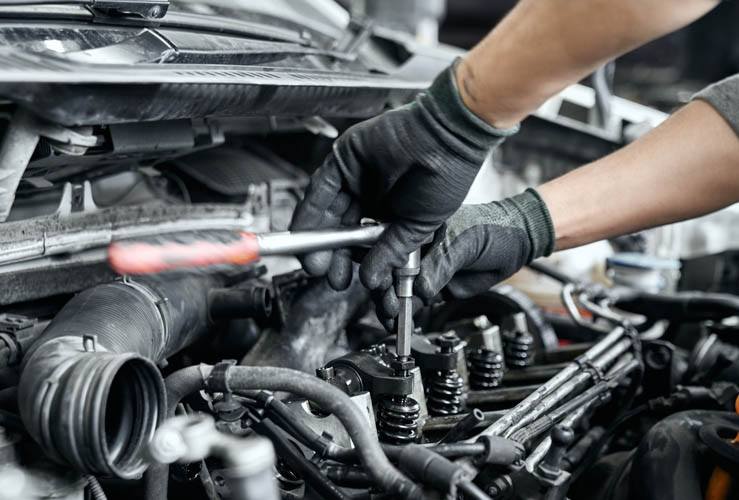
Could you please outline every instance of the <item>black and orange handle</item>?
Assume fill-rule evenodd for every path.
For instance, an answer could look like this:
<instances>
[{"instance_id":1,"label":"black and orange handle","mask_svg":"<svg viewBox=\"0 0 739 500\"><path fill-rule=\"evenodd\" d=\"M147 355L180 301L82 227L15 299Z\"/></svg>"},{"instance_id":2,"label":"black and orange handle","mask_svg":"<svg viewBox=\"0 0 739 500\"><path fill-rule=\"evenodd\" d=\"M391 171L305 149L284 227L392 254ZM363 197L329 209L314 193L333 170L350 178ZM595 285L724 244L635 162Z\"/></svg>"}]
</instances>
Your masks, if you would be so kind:
<instances>
[{"instance_id":1,"label":"black and orange handle","mask_svg":"<svg viewBox=\"0 0 739 500\"><path fill-rule=\"evenodd\" d=\"M243 265L258 261L260 257L259 239L255 233L241 232L232 234L227 240L202 234L186 242L166 239L154 242L144 241L127 242L123 241L112 243L108 249L108 261L113 270L122 275L138 275L151 274L187 268L198 268L223 264Z\"/></svg>"}]
</instances>

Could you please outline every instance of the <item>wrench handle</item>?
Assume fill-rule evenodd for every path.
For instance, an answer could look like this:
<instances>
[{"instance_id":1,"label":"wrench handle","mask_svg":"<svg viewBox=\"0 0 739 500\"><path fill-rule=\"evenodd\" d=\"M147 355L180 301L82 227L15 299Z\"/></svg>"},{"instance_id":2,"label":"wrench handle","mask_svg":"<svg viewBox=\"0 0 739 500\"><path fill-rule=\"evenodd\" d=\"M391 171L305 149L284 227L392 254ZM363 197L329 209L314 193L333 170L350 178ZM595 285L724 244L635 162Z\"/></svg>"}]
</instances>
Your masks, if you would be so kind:
<instances>
[{"instance_id":1,"label":"wrench handle","mask_svg":"<svg viewBox=\"0 0 739 500\"><path fill-rule=\"evenodd\" d=\"M163 239L157 241L113 242L108 249L108 261L113 270L122 275L144 275L189 268L198 268L216 265L245 265L258 261L260 257L260 248L257 235L249 232L239 232L225 241L221 238L205 234L199 234L186 242Z\"/></svg>"}]
</instances>

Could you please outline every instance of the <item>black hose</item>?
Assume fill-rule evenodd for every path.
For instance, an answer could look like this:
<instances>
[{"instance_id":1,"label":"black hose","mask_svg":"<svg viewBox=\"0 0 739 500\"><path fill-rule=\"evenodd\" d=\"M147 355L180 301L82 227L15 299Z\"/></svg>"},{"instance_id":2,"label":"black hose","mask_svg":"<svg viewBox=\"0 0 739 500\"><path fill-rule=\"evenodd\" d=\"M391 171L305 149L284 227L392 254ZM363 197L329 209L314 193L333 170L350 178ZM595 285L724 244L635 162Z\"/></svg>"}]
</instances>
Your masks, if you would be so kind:
<instances>
[{"instance_id":1,"label":"black hose","mask_svg":"<svg viewBox=\"0 0 739 500\"><path fill-rule=\"evenodd\" d=\"M165 386L156 364L191 343L208 330L207 292L217 281L217 277L189 275L158 280L118 281L93 287L75 296L63 307L24 357L18 389L19 411L29 434L40 444L46 455L88 474L129 479L137 478L147 468L142 453L165 414Z\"/></svg>"},{"instance_id":2,"label":"black hose","mask_svg":"<svg viewBox=\"0 0 739 500\"><path fill-rule=\"evenodd\" d=\"M229 369L225 378L226 384L222 389L242 390L257 389L284 391L299 395L317 403L326 411L334 415L341 421L352 440L369 475L387 492L405 498L422 498L422 490L392 465L383 452L378 440L369 430L366 419L359 409L343 391L326 382L314 377L306 377L304 373L296 370L272 367L252 367L236 366Z\"/></svg>"},{"instance_id":3,"label":"black hose","mask_svg":"<svg viewBox=\"0 0 739 500\"><path fill-rule=\"evenodd\" d=\"M278 423L290 434L317 453L320 458L330 458L335 455L339 455L344 454L346 449L338 445L329 439L319 434L312 429L299 418L297 418L283 402L273 397L271 394L262 393L257 397L267 409L272 412Z\"/></svg>"},{"instance_id":4,"label":"black hose","mask_svg":"<svg viewBox=\"0 0 739 500\"><path fill-rule=\"evenodd\" d=\"M485 421L484 413L479 408L475 408L463 418L457 422L439 442L440 444L460 441L470 436L469 435L477 426Z\"/></svg>"},{"instance_id":5,"label":"black hose","mask_svg":"<svg viewBox=\"0 0 739 500\"><path fill-rule=\"evenodd\" d=\"M257 432L269 438L273 443L276 452L281 459L284 460L291 469L300 476L323 498L330 500L349 500L349 497L323 476L314 464L308 461L296 447L289 440L282 429L275 425L270 419L267 418L262 420L254 427Z\"/></svg>"},{"instance_id":6,"label":"black hose","mask_svg":"<svg viewBox=\"0 0 739 500\"><path fill-rule=\"evenodd\" d=\"M717 320L733 316L739 315L739 297L730 294L695 292L681 292L670 294L656 294L642 292L638 293L628 293L614 301L614 305L620 309L630 312L644 315L652 319L668 319L672 321L690 321L694 322L708 320Z\"/></svg>"},{"instance_id":7,"label":"black hose","mask_svg":"<svg viewBox=\"0 0 739 500\"><path fill-rule=\"evenodd\" d=\"M202 389L204 384L204 376L200 365L195 365L174 372L165 379L166 399L166 418L174 417L177 407L183 398ZM149 466L144 475L145 495L145 500L168 500L168 487L169 465L165 464L154 463Z\"/></svg>"},{"instance_id":8,"label":"black hose","mask_svg":"<svg viewBox=\"0 0 739 500\"><path fill-rule=\"evenodd\" d=\"M544 275L558 282L563 284L570 283L575 283L578 281L573 278L560 271L553 267L543 263L534 261L528 264L527 267L532 270L536 272Z\"/></svg>"},{"instance_id":9,"label":"black hose","mask_svg":"<svg viewBox=\"0 0 739 500\"><path fill-rule=\"evenodd\" d=\"M392 465L383 452L380 444L367 427L367 422L359 409L345 393L328 383L313 377L306 377L305 373L291 369L271 367L253 367L235 366L229 368L221 381L224 387L210 386L211 391L230 391L265 390L290 392L320 404L322 408L336 416L342 423L354 443L363 465L373 480L387 492L403 498L422 498L422 490ZM212 367L203 365L183 369L171 375L167 380L168 389L171 381L178 391L172 395L182 397L181 389L193 389L192 393L204 387L205 380L210 374ZM167 467L156 466L149 469L147 473L147 486L146 499L151 500L166 500ZM177 407L173 399L168 399L168 405L170 409Z\"/></svg>"},{"instance_id":10,"label":"black hose","mask_svg":"<svg viewBox=\"0 0 739 500\"><path fill-rule=\"evenodd\" d=\"M362 488L369 489L373 484L372 479L362 470L354 467L343 465L327 465L322 467L322 472L333 482L341 486L352 488Z\"/></svg>"},{"instance_id":11,"label":"black hose","mask_svg":"<svg viewBox=\"0 0 739 500\"><path fill-rule=\"evenodd\" d=\"M486 494L475 484L471 481L466 481L459 484L459 488L467 498L475 500L490 500L490 497Z\"/></svg>"},{"instance_id":12,"label":"black hose","mask_svg":"<svg viewBox=\"0 0 739 500\"><path fill-rule=\"evenodd\" d=\"M284 403L272 397L266 399L262 396L262 402L270 411L274 411L277 420L287 432L317 453L320 457L344 463L357 463L358 456L356 448L345 448L320 435L299 419L295 417ZM429 449L444 457L455 457L481 455L487 451L484 443L463 443L439 443L428 446ZM395 460L404 446L381 443L383 451L391 460Z\"/></svg>"}]
</instances>

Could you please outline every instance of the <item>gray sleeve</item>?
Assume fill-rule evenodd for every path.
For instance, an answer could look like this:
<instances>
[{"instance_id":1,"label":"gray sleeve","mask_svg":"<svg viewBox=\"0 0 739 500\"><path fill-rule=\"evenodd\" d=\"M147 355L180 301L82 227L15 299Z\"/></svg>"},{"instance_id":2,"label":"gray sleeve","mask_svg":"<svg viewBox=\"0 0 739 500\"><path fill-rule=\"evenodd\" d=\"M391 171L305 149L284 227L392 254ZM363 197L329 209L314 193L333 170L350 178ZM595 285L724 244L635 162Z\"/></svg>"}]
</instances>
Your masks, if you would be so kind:
<instances>
[{"instance_id":1,"label":"gray sleeve","mask_svg":"<svg viewBox=\"0 0 739 500\"><path fill-rule=\"evenodd\" d=\"M739 136L739 73L713 84L707 87L693 96L693 99L700 99L709 103L719 112Z\"/></svg>"}]
</instances>

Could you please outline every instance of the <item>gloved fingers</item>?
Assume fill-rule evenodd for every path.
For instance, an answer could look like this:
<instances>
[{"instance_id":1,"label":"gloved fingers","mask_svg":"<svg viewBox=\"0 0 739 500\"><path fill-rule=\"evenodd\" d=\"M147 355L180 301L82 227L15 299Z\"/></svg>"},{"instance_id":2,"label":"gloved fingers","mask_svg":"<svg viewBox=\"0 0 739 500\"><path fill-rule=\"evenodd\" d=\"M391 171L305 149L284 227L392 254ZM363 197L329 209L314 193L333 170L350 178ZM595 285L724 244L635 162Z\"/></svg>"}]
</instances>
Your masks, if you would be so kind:
<instances>
[{"instance_id":1,"label":"gloved fingers","mask_svg":"<svg viewBox=\"0 0 739 500\"><path fill-rule=\"evenodd\" d=\"M477 255L477 248L474 229L466 231L451 241L446 236L446 231L443 227L438 231L433 244L421 261L420 272L414 283L414 293L427 303L434 297L446 286L459 270L463 269L472 263Z\"/></svg>"},{"instance_id":2,"label":"gloved fingers","mask_svg":"<svg viewBox=\"0 0 739 500\"><path fill-rule=\"evenodd\" d=\"M464 299L479 295L488 291L494 286L507 278L500 270L485 272L463 271L457 273L447 284L446 289L453 298L458 299Z\"/></svg>"},{"instance_id":3,"label":"gloved fingers","mask_svg":"<svg viewBox=\"0 0 739 500\"><path fill-rule=\"evenodd\" d=\"M394 286L390 286L385 292L382 297L380 305L382 312L382 317L393 318L398 316L400 308L400 302L397 296L396 291Z\"/></svg>"},{"instance_id":4,"label":"gloved fingers","mask_svg":"<svg viewBox=\"0 0 739 500\"><path fill-rule=\"evenodd\" d=\"M370 290L370 296L375 306L376 315L379 321L388 331L392 331L393 321L392 317L388 316L383 305L387 291L388 290L375 289L377 290Z\"/></svg>"},{"instance_id":5,"label":"gloved fingers","mask_svg":"<svg viewBox=\"0 0 739 500\"><path fill-rule=\"evenodd\" d=\"M342 291L347 289L351 282L353 274L353 249L349 248L334 250L327 276L328 280L330 286L337 291ZM349 204L342 217L341 222L341 226L351 227L359 224L361 216L360 206L356 201L352 200Z\"/></svg>"},{"instance_id":6,"label":"gloved fingers","mask_svg":"<svg viewBox=\"0 0 739 500\"><path fill-rule=\"evenodd\" d=\"M327 278L330 286L337 291L343 291L347 289L351 283L353 271L353 265L351 257L351 250L343 248L334 251L331 259L330 266L327 273Z\"/></svg>"},{"instance_id":7,"label":"gloved fingers","mask_svg":"<svg viewBox=\"0 0 739 500\"><path fill-rule=\"evenodd\" d=\"M290 226L290 230L305 230L326 227L322 222L327 211L341 191L342 187L342 179L336 158L331 153L321 166L313 174L304 196L295 209Z\"/></svg>"},{"instance_id":8,"label":"gloved fingers","mask_svg":"<svg viewBox=\"0 0 739 500\"><path fill-rule=\"evenodd\" d=\"M339 227L346 211L349 208L351 200L348 194L344 193L339 193L334 199L333 203L329 206L315 228L331 228ZM313 276L321 276L326 275L334 260L335 251L327 250L310 253L303 256L300 259L304 269ZM340 257L337 261L337 268L336 275L337 283L342 278L345 267L345 263L340 263Z\"/></svg>"},{"instance_id":9,"label":"gloved fingers","mask_svg":"<svg viewBox=\"0 0 739 500\"><path fill-rule=\"evenodd\" d=\"M393 283L393 271L407 262L408 256L411 252L419 248L428 235L418 230L412 225L404 222L398 222L390 225L379 240L370 250L363 260L360 267L360 278L365 287L371 290L379 290L386 291Z\"/></svg>"},{"instance_id":10,"label":"gloved fingers","mask_svg":"<svg viewBox=\"0 0 739 500\"><path fill-rule=\"evenodd\" d=\"M397 318L397 314L393 317L380 317L378 314L378 318L385 329L389 332L394 332L396 329ZM425 305L421 299L417 296L413 296L412 299L413 313L414 317L416 313L422 309Z\"/></svg>"}]
</instances>

